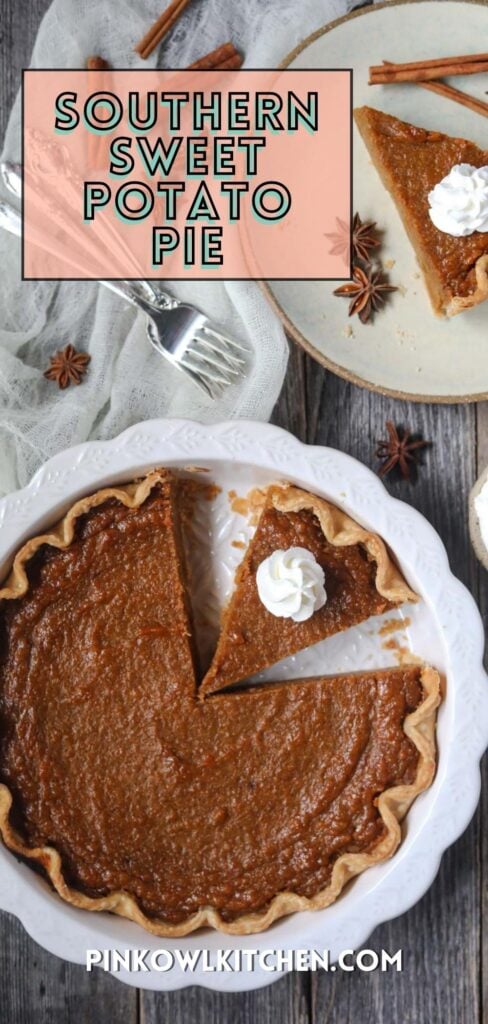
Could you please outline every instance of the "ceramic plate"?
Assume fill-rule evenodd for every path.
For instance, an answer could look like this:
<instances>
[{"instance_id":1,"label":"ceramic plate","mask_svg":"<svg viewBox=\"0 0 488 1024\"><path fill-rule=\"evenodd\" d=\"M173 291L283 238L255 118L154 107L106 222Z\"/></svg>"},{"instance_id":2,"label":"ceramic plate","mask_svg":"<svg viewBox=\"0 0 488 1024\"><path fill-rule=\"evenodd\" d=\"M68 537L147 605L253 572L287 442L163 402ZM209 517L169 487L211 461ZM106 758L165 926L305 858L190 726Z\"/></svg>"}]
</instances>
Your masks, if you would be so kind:
<instances>
[{"instance_id":1,"label":"ceramic plate","mask_svg":"<svg viewBox=\"0 0 488 1024\"><path fill-rule=\"evenodd\" d=\"M362 325L357 317L347 318L347 301L333 296L333 282L273 282L264 287L291 334L320 362L348 380L394 396L432 402L469 401L488 398L488 302L450 320L438 320L432 312L419 269L394 204L383 187L358 134L354 128L354 207L364 219L374 219L384 231L381 258L388 265L390 281L400 289L372 324ZM368 86L368 66L386 59L399 62L476 51L477 41L488 36L488 4L453 0L410 0L371 7L326 26L297 47L283 62L294 68L352 67L354 71L354 106L369 104L418 125L471 139L488 150L488 120L456 104L413 85ZM484 100L488 89L488 74L452 79L452 84Z\"/></svg>"},{"instance_id":2,"label":"ceramic plate","mask_svg":"<svg viewBox=\"0 0 488 1024\"><path fill-rule=\"evenodd\" d=\"M419 603L325 641L281 664L272 677L346 671L396 663L410 651L437 666L446 678L446 691L438 719L439 764L434 784L414 804L405 822L403 842L393 859L360 875L329 909L282 918L267 932L251 936L227 936L209 930L173 940L151 936L135 924L108 914L91 913L66 905L41 878L0 845L0 907L18 916L35 941L64 959L84 964L86 948L211 950L235 948L256 949L330 949L332 959L343 949L360 948L376 925L407 910L423 895L435 876L443 850L466 828L479 796L479 759L488 741L488 691L482 666L483 632L480 616L469 593L451 573L444 548L436 532L417 511L390 496L376 475L352 458L333 449L303 445L288 433L273 426L242 421L209 426L187 421L161 420L137 424L112 441L87 443L61 453L44 465L26 488L0 501L0 579L21 543L57 520L76 499L103 486L130 480L154 466L201 467L222 490L214 503L204 502L198 515L201 589L196 596L207 617L215 622L220 605L230 591L236 564L242 554L231 541L245 541L250 534L246 518L231 509L230 491L244 497L251 487L284 478L332 500L366 527L378 532L389 543L410 585L422 597ZM121 981L151 989L173 989L195 983L219 990L243 990L268 985L280 975L257 970L250 973L183 973L175 969L168 973L116 973ZM400 619L395 632L383 631L384 618Z\"/></svg>"}]
</instances>

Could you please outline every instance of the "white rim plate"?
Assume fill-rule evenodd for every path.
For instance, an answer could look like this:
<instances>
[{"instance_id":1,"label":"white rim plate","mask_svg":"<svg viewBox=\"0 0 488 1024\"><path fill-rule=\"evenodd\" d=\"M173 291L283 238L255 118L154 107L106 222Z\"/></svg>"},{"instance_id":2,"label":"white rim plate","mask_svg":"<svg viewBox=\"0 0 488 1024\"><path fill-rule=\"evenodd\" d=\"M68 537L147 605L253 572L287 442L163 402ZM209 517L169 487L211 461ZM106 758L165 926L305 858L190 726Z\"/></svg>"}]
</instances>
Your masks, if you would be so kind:
<instances>
[{"instance_id":1,"label":"white rim plate","mask_svg":"<svg viewBox=\"0 0 488 1024\"><path fill-rule=\"evenodd\" d=\"M482 664L484 637L481 619L470 593L450 572L446 553L438 534L416 510L390 496L377 476L351 457L333 449L304 445L286 431L266 424L238 421L206 426L191 421L157 420L134 425L112 441L86 443L56 455L38 471L26 488L0 500L0 561L3 574L22 541L56 520L76 498L107 484L126 481L154 466L206 466L233 479L287 479L327 497L384 538L395 553L410 584L421 595L435 641L435 657L420 629L416 642L418 654L429 656L446 675L447 685L438 725L439 763L434 785L416 801L408 816L404 841L393 859L361 875L332 907L318 913L304 913L280 920L267 932L253 936L233 937L207 931L176 940L154 938L135 925L117 917L78 910L62 902L42 880L1 846L0 851L0 907L18 917L31 936L42 946L66 960L84 964L86 948L149 949L330 949L332 959L343 949L360 947L377 924L405 912L424 894L436 874L443 851L462 833L476 808L480 784L479 760L488 742L488 687ZM198 984L217 990L239 991L266 986L281 975L258 970L248 973L184 973L175 969L168 973L116 973L120 981L150 989L167 990Z\"/></svg>"},{"instance_id":2,"label":"white rim plate","mask_svg":"<svg viewBox=\"0 0 488 1024\"><path fill-rule=\"evenodd\" d=\"M447 321L434 317L414 254L394 204L382 184L355 127L354 130L354 207L364 219L376 220L383 233L380 258L387 268L390 283L400 286L371 324L362 325L357 317L347 318L348 301L333 296L334 282L293 281L264 283L265 293L291 335L318 361L342 377L382 393L418 401L440 402L473 401L488 398L488 357L485 343L488 321L488 302ZM368 104L414 124L470 139L488 150L487 120L455 103L410 84L382 87L368 87L368 65L387 59L398 62L472 51L476 41L488 33L488 4L472 0L393 0L389 3L370 6L331 23L302 42L283 61L282 67L301 68L353 67L354 107ZM479 98L486 99L488 75L453 78L451 84ZM324 233L334 231L334 225L324 226ZM332 244L324 235L324 246Z\"/></svg>"}]
</instances>

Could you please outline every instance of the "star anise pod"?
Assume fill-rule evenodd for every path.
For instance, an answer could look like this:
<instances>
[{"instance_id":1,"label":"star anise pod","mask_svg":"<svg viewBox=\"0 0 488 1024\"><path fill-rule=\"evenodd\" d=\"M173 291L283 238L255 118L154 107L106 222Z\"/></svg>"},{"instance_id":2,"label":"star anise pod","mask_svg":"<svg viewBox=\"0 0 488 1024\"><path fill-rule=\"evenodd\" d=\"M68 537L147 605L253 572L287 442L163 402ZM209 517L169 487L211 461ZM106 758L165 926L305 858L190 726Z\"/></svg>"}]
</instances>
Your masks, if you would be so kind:
<instances>
[{"instance_id":1,"label":"star anise pod","mask_svg":"<svg viewBox=\"0 0 488 1024\"><path fill-rule=\"evenodd\" d=\"M385 476L398 466L404 479L408 479L410 475L411 464L417 461L416 451L430 443L421 439L414 440L410 430L404 429L402 437L392 421L387 421L386 426L388 433L388 439L379 441L375 453L377 458L384 461L378 472L380 476Z\"/></svg>"},{"instance_id":2,"label":"star anise pod","mask_svg":"<svg viewBox=\"0 0 488 1024\"><path fill-rule=\"evenodd\" d=\"M379 247L381 243L375 232L376 226L376 222L368 221L363 223L358 213L355 213L352 228L352 239L353 257L369 265L371 261L370 250Z\"/></svg>"},{"instance_id":3,"label":"star anise pod","mask_svg":"<svg viewBox=\"0 0 488 1024\"><path fill-rule=\"evenodd\" d=\"M334 296L346 297L350 299L349 316L357 314L362 323L366 323L373 312L378 310L384 303L386 294L397 290L396 286L389 285L384 279L381 270L364 270L360 267L356 266L353 271L353 280L341 286L334 291Z\"/></svg>"},{"instance_id":4,"label":"star anise pod","mask_svg":"<svg viewBox=\"0 0 488 1024\"><path fill-rule=\"evenodd\" d=\"M325 237L333 243L329 251L329 255L342 255L346 266L350 264L350 225L340 218L336 217L337 231L332 233L325 233Z\"/></svg>"},{"instance_id":5,"label":"star anise pod","mask_svg":"<svg viewBox=\"0 0 488 1024\"><path fill-rule=\"evenodd\" d=\"M50 367L43 373L46 378L57 383L60 389L66 389L71 383L78 385L81 383L91 358L87 353L77 352L73 345L67 344L64 349L57 351L54 355L50 357Z\"/></svg>"}]
</instances>

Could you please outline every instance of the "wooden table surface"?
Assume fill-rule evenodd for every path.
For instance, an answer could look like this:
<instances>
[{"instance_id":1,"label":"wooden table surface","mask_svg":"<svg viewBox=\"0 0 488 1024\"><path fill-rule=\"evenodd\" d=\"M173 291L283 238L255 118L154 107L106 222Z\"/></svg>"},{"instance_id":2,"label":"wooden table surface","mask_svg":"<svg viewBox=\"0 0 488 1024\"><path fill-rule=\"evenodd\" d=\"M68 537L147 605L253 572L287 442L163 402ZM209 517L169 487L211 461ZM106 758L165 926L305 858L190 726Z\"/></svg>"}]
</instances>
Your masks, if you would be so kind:
<instances>
[{"instance_id":1,"label":"wooden table surface","mask_svg":"<svg viewBox=\"0 0 488 1024\"><path fill-rule=\"evenodd\" d=\"M483 798L475 818L459 841L444 855L438 877L425 897L407 914L376 929L367 944L371 949L404 950L404 972L385 974L291 974L258 993L223 995L194 987L172 994L153 994L130 988L101 972L88 975L83 967L66 963L45 952L32 941L15 918L0 913L0 1021L4 1024L92 1024L99 1021L109 1024L211 1024L217 1022L241 1024L310 1024L475 1024L488 1020L488 889L487 771L485 762ZM488 606L488 574L477 564L470 547L467 525L467 497L473 481L488 462L488 404L432 406L396 401L356 387L323 370L292 344L288 374L272 421L292 431L300 440L334 446L375 467L374 440L383 436L386 418L408 426L432 441L416 482L387 481L392 493L418 508L438 530L447 548L454 573L470 588L486 617ZM19 84L21 68L27 67L39 22L50 0L0 0L0 140Z\"/></svg>"}]
</instances>

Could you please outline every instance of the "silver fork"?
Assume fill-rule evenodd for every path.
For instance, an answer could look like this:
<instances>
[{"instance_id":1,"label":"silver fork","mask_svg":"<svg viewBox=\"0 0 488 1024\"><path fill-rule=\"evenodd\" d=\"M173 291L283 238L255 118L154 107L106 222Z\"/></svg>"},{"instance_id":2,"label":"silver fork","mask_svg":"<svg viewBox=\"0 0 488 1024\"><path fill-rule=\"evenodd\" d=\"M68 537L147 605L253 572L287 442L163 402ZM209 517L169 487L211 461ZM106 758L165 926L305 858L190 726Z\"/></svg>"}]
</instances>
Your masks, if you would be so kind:
<instances>
[{"instance_id":1,"label":"silver fork","mask_svg":"<svg viewBox=\"0 0 488 1024\"><path fill-rule=\"evenodd\" d=\"M101 280L99 283L109 288L146 313L146 334L153 346L177 368L187 373L197 385L213 398L217 398L226 387L244 375L245 361L243 357L248 350L240 343L218 331L201 311L158 289L153 291L154 299L150 300L131 286L133 282ZM139 282L145 287L150 282Z\"/></svg>"},{"instance_id":2,"label":"silver fork","mask_svg":"<svg viewBox=\"0 0 488 1024\"><path fill-rule=\"evenodd\" d=\"M184 372L208 395L214 399L220 396L223 390L244 375L246 347L216 329L205 315L190 304L182 302L164 291L157 289L148 281L119 281L101 280L100 283L146 313L146 334L154 348L178 369ZM0 165L0 171L4 184L18 199L21 195L21 169L18 165L5 162ZM16 235L21 235L21 218L17 210L6 203L0 202L0 225Z\"/></svg>"}]
</instances>

